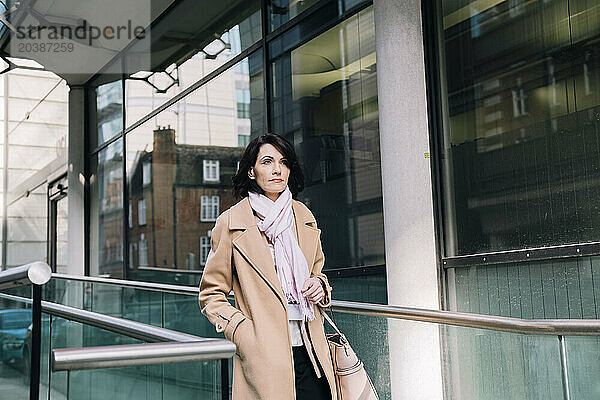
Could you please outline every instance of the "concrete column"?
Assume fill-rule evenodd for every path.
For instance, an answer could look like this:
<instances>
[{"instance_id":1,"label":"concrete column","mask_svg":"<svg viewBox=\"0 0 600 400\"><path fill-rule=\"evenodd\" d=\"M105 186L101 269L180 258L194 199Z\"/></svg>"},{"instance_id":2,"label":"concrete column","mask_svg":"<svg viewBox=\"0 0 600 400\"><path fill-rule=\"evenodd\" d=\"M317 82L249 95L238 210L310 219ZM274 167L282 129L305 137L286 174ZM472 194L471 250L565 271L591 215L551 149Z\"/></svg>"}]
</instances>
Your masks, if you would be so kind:
<instances>
[{"instance_id":1,"label":"concrete column","mask_svg":"<svg viewBox=\"0 0 600 400\"><path fill-rule=\"evenodd\" d=\"M84 275L84 253L85 249L84 242L84 217L85 213L84 200L84 159L85 155L84 140L85 124L84 111L84 103L85 89L80 86L71 86L69 93L69 102L68 156L68 251L67 274Z\"/></svg>"},{"instance_id":2,"label":"concrete column","mask_svg":"<svg viewBox=\"0 0 600 400\"><path fill-rule=\"evenodd\" d=\"M388 296L389 304L436 309L440 308L440 299L436 255L428 126L421 7L420 0L374 0L374 11L376 39L382 174ZM388 321L392 399L443 400L440 339L438 325L399 321Z\"/></svg>"}]
</instances>

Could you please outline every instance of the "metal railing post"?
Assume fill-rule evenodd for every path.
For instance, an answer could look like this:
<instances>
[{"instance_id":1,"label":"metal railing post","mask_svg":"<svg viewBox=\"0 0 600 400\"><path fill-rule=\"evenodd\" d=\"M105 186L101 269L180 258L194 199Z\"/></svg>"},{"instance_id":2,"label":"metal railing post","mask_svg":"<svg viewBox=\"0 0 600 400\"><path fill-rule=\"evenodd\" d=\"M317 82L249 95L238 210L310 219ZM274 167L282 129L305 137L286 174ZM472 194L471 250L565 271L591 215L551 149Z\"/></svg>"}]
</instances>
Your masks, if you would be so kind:
<instances>
[{"instance_id":1,"label":"metal railing post","mask_svg":"<svg viewBox=\"0 0 600 400\"><path fill-rule=\"evenodd\" d=\"M40 364L41 342L41 313L42 315L41 299L42 287L36 284L32 284L32 326L31 347L30 358L31 356L30 369L30 400L39 400L40 375Z\"/></svg>"},{"instance_id":2,"label":"metal railing post","mask_svg":"<svg viewBox=\"0 0 600 400\"><path fill-rule=\"evenodd\" d=\"M564 400L570 400L569 381L568 377L566 349L564 338L564 336L560 335L558 337L559 340L560 352L561 374L562 380L563 396Z\"/></svg>"},{"instance_id":3,"label":"metal railing post","mask_svg":"<svg viewBox=\"0 0 600 400\"><path fill-rule=\"evenodd\" d=\"M222 400L229 400L229 360L225 358L221 360L221 391L222 397L221 395Z\"/></svg>"}]
</instances>

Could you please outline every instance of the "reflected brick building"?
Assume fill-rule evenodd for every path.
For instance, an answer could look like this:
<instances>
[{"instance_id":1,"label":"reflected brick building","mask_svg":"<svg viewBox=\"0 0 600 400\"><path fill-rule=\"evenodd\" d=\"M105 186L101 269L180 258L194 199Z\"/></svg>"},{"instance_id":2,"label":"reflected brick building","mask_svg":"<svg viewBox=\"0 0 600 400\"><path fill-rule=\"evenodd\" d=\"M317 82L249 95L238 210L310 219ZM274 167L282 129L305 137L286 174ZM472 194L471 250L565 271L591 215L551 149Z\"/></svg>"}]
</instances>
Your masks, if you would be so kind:
<instances>
[{"instance_id":1,"label":"reflected brick building","mask_svg":"<svg viewBox=\"0 0 600 400\"><path fill-rule=\"evenodd\" d=\"M138 152L130 175L129 190L129 268L152 267L186 270L201 269L210 248L210 232L218 215L236 202L233 195L231 180L237 169L244 147L234 147L183 145L177 144L175 130L170 128L160 128L154 131L153 150Z\"/></svg>"}]
</instances>

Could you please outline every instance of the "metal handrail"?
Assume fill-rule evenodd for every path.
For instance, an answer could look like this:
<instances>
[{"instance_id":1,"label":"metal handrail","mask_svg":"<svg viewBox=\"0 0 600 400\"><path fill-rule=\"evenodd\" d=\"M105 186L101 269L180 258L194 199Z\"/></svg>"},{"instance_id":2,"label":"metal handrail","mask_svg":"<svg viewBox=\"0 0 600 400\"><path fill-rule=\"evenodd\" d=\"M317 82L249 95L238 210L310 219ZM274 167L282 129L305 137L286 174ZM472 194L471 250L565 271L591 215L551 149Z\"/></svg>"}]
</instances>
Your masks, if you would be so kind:
<instances>
[{"instance_id":1,"label":"metal handrail","mask_svg":"<svg viewBox=\"0 0 600 400\"><path fill-rule=\"evenodd\" d=\"M525 319L490 315L455 312L405 307L390 305L382 305L343 301L332 301L332 306L335 311L347 313L374 316L415 321L435 323L456 326L508 332L529 335L600 336L600 319Z\"/></svg>"},{"instance_id":2,"label":"metal handrail","mask_svg":"<svg viewBox=\"0 0 600 400\"><path fill-rule=\"evenodd\" d=\"M369 303L332 300L331 304L333 311L345 313L365 315L424 322L436 323L455 326L501 331L531 335L596 336L600 336L600 319L527 319L449 311L417 308ZM105 278L91 277L57 274L52 274L54 278L106 284L111 284L146 290L161 291L186 295L198 295L200 289L195 287L161 284Z\"/></svg>"},{"instance_id":3,"label":"metal handrail","mask_svg":"<svg viewBox=\"0 0 600 400\"><path fill-rule=\"evenodd\" d=\"M105 284L109 284L132 288L139 289L184 295L190 295L197 296L200 288L196 287L167 284L162 284L150 282L123 280L110 278L94 277L75 275L53 273L51 278L58 279Z\"/></svg>"},{"instance_id":4,"label":"metal handrail","mask_svg":"<svg viewBox=\"0 0 600 400\"><path fill-rule=\"evenodd\" d=\"M51 269L47 263L43 262L34 262L32 263L0 271L0 290L18 286L22 286L31 284L42 285L48 282L52 275Z\"/></svg>"},{"instance_id":5,"label":"metal handrail","mask_svg":"<svg viewBox=\"0 0 600 400\"><path fill-rule=\"evenodd\" d=\"M206 339L200 342L175 342L92 347L74 349L55 349L52 354L52 371L60 371L83 370L118 367L127 367L140 365L160 364L225 359L232 357L235 352L235 344L221 339Z\"/></svg>"}]
</instances>

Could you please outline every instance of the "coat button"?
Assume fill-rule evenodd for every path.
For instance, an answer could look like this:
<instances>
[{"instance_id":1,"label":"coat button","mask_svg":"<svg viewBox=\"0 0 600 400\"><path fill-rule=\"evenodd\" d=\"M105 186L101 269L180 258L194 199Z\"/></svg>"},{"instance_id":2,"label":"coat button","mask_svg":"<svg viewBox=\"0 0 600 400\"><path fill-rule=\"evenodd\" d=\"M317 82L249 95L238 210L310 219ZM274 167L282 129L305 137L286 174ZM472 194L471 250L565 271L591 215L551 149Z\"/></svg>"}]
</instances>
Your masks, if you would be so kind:
<instances>
[{"instance_id":1,"label":"coat button","mask_svg":"<svg viewBox=\"0 0 600 400\"><path fill-rule=\"evenodd\" d=\"M217 331L222 331L223 329L223 327L221 323L217 323L216 327L217 329Z\"/></svg>"}]
</instances>

